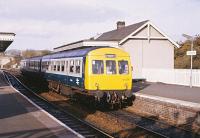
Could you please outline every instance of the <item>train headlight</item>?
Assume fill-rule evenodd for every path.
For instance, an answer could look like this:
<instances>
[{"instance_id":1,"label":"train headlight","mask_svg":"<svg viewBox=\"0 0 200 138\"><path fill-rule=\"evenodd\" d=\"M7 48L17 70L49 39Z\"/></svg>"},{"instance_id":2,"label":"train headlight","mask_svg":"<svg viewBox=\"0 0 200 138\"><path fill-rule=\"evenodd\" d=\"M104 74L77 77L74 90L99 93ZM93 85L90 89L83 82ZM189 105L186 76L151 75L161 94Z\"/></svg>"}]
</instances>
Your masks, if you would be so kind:
<instances>
[{"instance_id":1,"label":"train headlight","mask_svg":"<svg viewBox=\"0 0 200 138\"><path fill-rule=\"evenodd\" d=\"M99 88L99 84L97 83L95 83L95 87L96 87L98 91Z\"/></svg>"},{"instance_id":2,"label":"train headlight","mask_svg":"<svg viewBox=\"0 0 200 138\"><path fill-rule=\"evenodd\" d=\"M126 91L128 88L128 84L126 83L124 84Z\"/></svg>"}]
</instances>

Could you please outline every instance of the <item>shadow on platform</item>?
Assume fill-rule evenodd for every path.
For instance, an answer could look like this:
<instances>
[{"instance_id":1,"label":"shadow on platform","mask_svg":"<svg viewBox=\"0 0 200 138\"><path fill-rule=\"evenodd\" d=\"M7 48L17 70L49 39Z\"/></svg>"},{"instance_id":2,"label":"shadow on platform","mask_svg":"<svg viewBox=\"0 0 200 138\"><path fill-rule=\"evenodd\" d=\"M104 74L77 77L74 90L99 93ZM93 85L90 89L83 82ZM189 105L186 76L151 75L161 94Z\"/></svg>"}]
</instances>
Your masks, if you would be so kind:
<instances>
[{"instance_id":1,"label":"shadow on platform","mask_svg":"<svg viewBox=\"0 0 200 138\"><path fill-rule=\"evenodd\" d=\"M0 93L0 119L16 116L22 114L28 113L30 112L34 112L39 110L26 100L21 97L22 96L17 93L9 93L11 94Z\"/></svg>"},{"instance_id":2,"label":"shadow on platform","mask_svg":"<svg viewBox=\"0 0 200 138\"><path fill-rule=\"evenodd\" d=\"M0 137L3 138L1 137L12 138L26 138L33 137L48 138L46 137L51 138L52 138L56 137L54 138L58 137L47 128L42 128L40 129L27 130L19 131L15 131L3 133L0 132ZM67 133L60 127L56 127L54 128L50 128L53 129L55 133L61 135L65 133Z\"/></svg>"}]
</instances>

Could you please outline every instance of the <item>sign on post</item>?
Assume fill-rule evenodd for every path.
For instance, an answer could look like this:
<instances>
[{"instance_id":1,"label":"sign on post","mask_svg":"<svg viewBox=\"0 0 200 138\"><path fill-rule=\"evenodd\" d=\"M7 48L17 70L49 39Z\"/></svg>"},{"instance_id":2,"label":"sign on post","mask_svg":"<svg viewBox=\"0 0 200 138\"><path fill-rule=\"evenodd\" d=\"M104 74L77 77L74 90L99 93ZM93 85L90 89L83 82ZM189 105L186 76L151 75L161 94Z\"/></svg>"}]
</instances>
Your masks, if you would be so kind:
<instances>
[{"instance_id":1,"label":"sign on post","mask_svg":"<svg viewBox=\"0 0 200 138\"><path fill-rule=\"evenodd\" d=\"M192 56L196 55L196 51L187 51L186 55L187 53L187 55Z\"/></svg>"}]
</instances>

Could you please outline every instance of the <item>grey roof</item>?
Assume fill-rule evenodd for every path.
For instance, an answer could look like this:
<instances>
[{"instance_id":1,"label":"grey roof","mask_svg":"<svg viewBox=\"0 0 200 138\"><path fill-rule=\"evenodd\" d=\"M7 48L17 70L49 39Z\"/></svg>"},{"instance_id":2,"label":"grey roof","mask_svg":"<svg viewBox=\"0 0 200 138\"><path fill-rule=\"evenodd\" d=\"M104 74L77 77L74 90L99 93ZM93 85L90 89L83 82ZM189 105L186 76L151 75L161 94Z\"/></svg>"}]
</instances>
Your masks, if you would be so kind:
<instances>
[{"instance_id":1,"label":"grey roof","mask_svg":"<svg viewBox=\"0 0 200 138\"><path fill-rule=\"evenodd\" d=\"M103 34L96 39L96 40L103 41L119 41L123 39L136 30L147 22L149 21L147 20L137 23L127 26L126 26L122 28L118 29L103 33Z\"/></svg>"}]
</instances>

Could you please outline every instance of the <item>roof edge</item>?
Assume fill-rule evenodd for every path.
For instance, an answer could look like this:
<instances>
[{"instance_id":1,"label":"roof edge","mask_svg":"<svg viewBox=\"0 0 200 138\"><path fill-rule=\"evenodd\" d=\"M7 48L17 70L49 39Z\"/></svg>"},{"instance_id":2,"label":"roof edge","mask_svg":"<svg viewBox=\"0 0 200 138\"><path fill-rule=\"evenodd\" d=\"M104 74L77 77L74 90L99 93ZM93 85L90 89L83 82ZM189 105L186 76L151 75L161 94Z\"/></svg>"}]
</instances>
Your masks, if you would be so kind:
<instances>
[{"instance_id":1,"label":"roof edge","mask_svg":"<svg viewBox=\"0 0 200 138\"><path fill-rule=\"evenodd\" d=\"M63 45L53 48L54 50L67 46L74 44L80 43L86 40L81 40L73 42Z\"/></svg>"},{"instance_id":2,"label":"roof edge","mask_svg":"<svg viewBox=\"0 0 200 138\"><path fill-rule=\"evenodd\" d=\"M15 36L17 34L10 32L0 32L0 34L10 35L14 35Z\"/></svg>"},{"instance_id":3,"label":"roof edge","mask_svg":"<svg viewBox=\"0 0 200 138\"><path fill-rule=\"evenodd\" d=\"M179 46L178 43L177 43L167 35L153 23L151 22L153 21L147 20L147 22L145 23L136 30L123 39L119 41L119 45L120 45L125 42L125 41L129 39L129 37L135 34L139 31L143 29L147 24L148 26L148 24L152 26L160 33L165 37L166 37L166 39L172 43L175 47L180 48L180 44Z\"/></svg>"}]
</instances>

